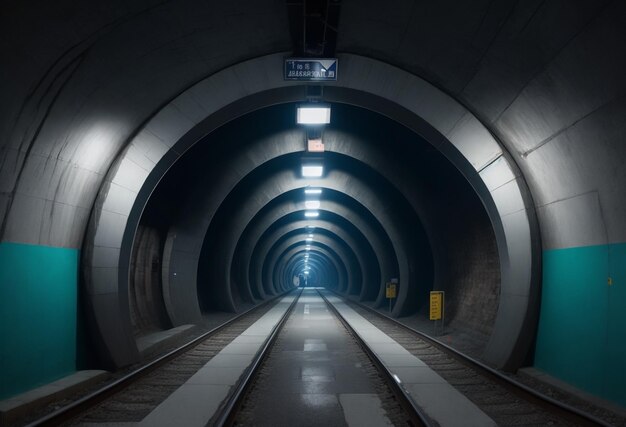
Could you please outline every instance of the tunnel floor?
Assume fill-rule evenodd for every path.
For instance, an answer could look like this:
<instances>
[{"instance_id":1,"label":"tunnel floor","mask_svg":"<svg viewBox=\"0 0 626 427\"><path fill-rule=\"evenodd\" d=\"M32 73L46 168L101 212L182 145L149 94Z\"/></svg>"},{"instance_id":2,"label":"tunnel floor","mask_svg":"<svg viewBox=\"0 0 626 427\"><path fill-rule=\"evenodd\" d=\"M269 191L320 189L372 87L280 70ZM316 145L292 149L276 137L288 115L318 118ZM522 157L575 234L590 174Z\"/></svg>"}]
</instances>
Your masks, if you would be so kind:
<instances>
[{"instance_id":1,"label":"tunnel floor","mask_svg":"<svg viewBox=\"0 0 626 427\"><path fill-rule=\"evenodd\" d=\"M371 426L402 425L402 409L394 402L393 397L371 362L336 318L328 309L327 305L314 289L305 289L251 390L234 425L276 426L281 425L316 426L320 425L341 426L352 425ZM390 413L396 416L393 425L389 419Z\"/></svg>"}]
</instances>

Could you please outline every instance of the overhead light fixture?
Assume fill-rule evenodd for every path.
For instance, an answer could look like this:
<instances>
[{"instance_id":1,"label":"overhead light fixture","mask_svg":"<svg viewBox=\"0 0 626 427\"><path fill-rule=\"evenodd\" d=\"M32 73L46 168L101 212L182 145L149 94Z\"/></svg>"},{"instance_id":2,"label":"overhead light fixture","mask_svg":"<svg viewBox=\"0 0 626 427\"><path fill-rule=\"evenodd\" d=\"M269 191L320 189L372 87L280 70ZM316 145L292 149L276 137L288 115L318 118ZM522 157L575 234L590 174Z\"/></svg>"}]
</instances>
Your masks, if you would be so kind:
<instances>
[{"instance_id":1,"label":"overhead light fixture","mask_svg":"<svg viewBox=\"0 0 626 427\"><path fill-rule=\"evenodd\" d=\"M318 209L320 206L320 201L318 200L307 200L309 201L305 201L305 207L308 209Z\"/></svg>"},{"instance_id":2,"label":"overhead light fixture","mask_svg":"<svg viewBox=\"0 0 626 427\"><path fill-rule=\"evenodd\" d=\"M322 189L320 188L305 188L304 193L307 194L320 194L322 193Z\"/></svg>"},{"instance_id":3,"label":"overhead light fixture","mask_svg":"<svg viewBox=\"0 0 626 427\"><path fill-rule=\"evenodd\" d=\"M309 242L313 241L313 238L309 237L308 237L304 240L307 242Z\"/></svg>"},{"instance_id":4,"label":"overhead light fixture","mask_svg":"<svg viewBox=\"0 0 626 427\"><path fill-rule=\"evenodd\" d=\"M330 107L321 105L308 105L306 106L297 106L297 124L313 125L330 124Z\"/></svg>"},{"instance_id":5,"label":"overhead light fixture","mask_svg":"<svg viewBox=\"0 0 626 427\"><path fill-rule=\"evenodd\" d=\"M305 177L312 177L310 178L318 177L322 177L323 173L323 169L324 169L322 165L313 164L309 164L307 165L302 165L302 176Z\"/></svg>"},{"instance_id":6,"label":"overhead light fixture","mask_svg":"<svg viewBox=\"0 0 626 427\"><path fill-rule=\"evenodd\" d=\"M309 274L309 271L304 271L304 274L307 275Z\"/></svg>"},{"instance_id":7,"label":"overhead light fixture","mask_svg":"<svg viewBox=\"0 0 626 427\"><path fill-rule=\"evenodd\" d=\"M313 234L309 234L308 237L312 238L314 235Z\"/></svg>"},{"instance_id":8,"label":"overhead light fixture","mask_svg":"<svg viewBox=\"0 0 626 427\"><path fill-rule=\"evenodd\" d=\"M317 211L305 211L305 217L310 218L318 217L319 216L319 212Z\"/></svg>"}]
</instances>

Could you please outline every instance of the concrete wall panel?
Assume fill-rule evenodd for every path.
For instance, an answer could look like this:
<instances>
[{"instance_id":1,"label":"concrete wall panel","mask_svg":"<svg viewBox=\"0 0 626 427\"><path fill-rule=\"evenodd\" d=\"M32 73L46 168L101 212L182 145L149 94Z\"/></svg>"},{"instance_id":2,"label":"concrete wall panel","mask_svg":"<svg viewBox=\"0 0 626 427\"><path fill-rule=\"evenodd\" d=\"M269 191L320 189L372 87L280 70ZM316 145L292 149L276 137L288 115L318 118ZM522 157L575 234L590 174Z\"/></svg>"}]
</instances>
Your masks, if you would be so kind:
<instances>
[{"instance_id":1,"label":"concrete wall panel","mask_svg":"<svg viewBox=\"0 0 626 427\"><path fill-rule=\"evenodd\" d=\"M350 81L350 85L354 87L358 87L366 91L372 91L377 94L383 87L387 93L379 93L393 100L398 91L399 86L393 84L394 78L398 82L408 79L417 85L423 85L422 81L418 78L413 76L409 76L399 70L368 59L347 55L343 55L341 60L345 62L351 61L353 64L347 68L347 75L350 75L350 67L358 68L357 64L366 67L370 66L370 71L368 75L368 80L371 84L364 83L359 87L359 80ZM452 124L457 122L459 117L451 117L454 111L462 111L458 109L450 109L450 114L448 114L448 121L441 121L441 116L434 117L428 116L428 112L423 112L426 115L425 120L438 120L435 128L441 132L443 130L447 131L445 123ZM234 68L226 70L218 74L223 76L236 70L241 82L242 76L246 69L250 69L249 64L244 66L240 64ZM276 69L282 58L278 55L274 56L266 57L261 60L264 64L267 61L274 62ZM400 105L410 110L413 108L420 108L429 103L422 100L418 103L417 99L413 104L405 105ZM432 90L433 94L439 95L428 101L435 102L439 99L451 99L445 95ZM487 164L490 159L477 157L471 160L476 164ZM385 85L374 85L374 82L389 80L391 76L390 84ZM253 80L256 78L255 75L250 75L249 78ZM461 146L460 141L457 141L457 145ZM502 283L504 287L508 286L506 283ZM461 117L466 113L458 115ZM505 247L500 250L506 250ZM279 84L283 85L284 81ZM345 65L342 69L346 69ZM378 74L378 78L374 77ZM492 220L496 220L494 217Z\"/></svg>"}]
</instances>

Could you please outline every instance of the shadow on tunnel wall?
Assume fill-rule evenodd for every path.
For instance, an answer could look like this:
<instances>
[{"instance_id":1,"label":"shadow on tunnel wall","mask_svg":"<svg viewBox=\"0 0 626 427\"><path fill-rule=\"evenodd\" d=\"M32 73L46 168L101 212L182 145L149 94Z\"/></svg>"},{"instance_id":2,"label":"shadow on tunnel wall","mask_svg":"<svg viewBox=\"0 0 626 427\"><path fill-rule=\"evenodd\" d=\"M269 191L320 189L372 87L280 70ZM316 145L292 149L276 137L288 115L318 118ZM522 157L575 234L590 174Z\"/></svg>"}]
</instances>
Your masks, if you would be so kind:
<instances>
[{"instance_id":1,"label":"shadow on tunnel wall","mask_svg":"<svg viewBox=\"0 0 626 427\"><path fill-rule=\"evenodd\" d=\"M447 320L452 327L476 339L471 346L479 350L486 345L493 326L499 303L500 275L497 249L493 230L484 208L470 185L456 168L429 143L408 129L374 112L342 104L334 104L332 122L324 132L324 160L329 167L328 177L339 181L357 179L371 195L367 202L382 206L388 217L380 228L385 233L395 229L393 238L387 235L395 261L407 264L408 291L395 315L427 318L428 291L435 289L447 291ZM154 192L144 212L134 244L131 295L157 294L160 271L173 272L195 282L197 304L203 316L216 311L235 312L260 302L285 288L281 285L257 287L229 269L249 265L238 259L240 240L244 241L250 225L276 203L298 203L297 189L305 184L284 184L289 177L295 182L299 181L298 170L305 144L305 133L294 124L295 104L285 104L263 109L236 119L208 135L193 147L173 166ZM136 334L168 326L167 310L161 295L146 305L139 297L130 297ZM360 292L366 281L363 267L353 260L346 265L360 270L352 276L359 282L343 290L346 295L379 308L386 306L382 286L398 273L389 273L365 292ZM173 236L188 247L201 247L199 259L181 268L152 268L162 259L166 264L169 256L163 253L163 243ZM333 203L345 196L328 191L325 200ZM292 199L280 201L281 194L289 194ZM233 223L247 217L246 224ZM377 254L377 268L383 262Z\"/></svg>"}]
</instances>

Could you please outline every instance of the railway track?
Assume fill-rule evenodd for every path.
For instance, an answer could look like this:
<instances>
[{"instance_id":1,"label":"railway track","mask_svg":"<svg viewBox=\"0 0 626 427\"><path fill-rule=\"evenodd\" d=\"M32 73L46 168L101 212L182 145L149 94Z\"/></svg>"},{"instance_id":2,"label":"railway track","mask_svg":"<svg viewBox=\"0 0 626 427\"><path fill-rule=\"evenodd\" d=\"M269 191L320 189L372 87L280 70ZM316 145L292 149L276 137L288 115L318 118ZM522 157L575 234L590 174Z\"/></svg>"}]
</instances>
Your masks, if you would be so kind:
<instances>
[{"instance_id":1,"label":"railway track","mask_svg":"<svg viewBox=\"0 0 626 427\"><path fill-rule=\"evenodd\" d=\"M297 319L290 319L295 304L285 316L265 347L254 363L254 369L250 371L246 379L240 383L238 389L224 405L220 413L208 424L218 426L245 426L256 425L260 426L293 425L321 425L324 421L318 420L312 424L304 418L305 414L292 425L293 419L285 424L281 424L281 418L288 420L288 415L282 414L278 418L270 419L265 417L259 418L258 406L264 406L262 396L266 395L273 385L263 384L285 367L283 354L292 351L293 346L282 335L284 326L291 327L291 334L302 335L295 329L302 328ZM335 327L342 330L343 334L349 335L349 341L342 350L342 357L353 358L359 368L373 384L373 387L381 401L391 424L395 425L432 426L421 411L398 385L393 376L384 366L374 353L370 351L350 326L338 314L329 303L325 302L336 323ZM316 356L312 358L305 358L305 365L309 361L325 360L324 356ZM323 390L315 386L316 393L324 395ZM325 384L326 380L320 378L317 386ZM309 314L308 307L304 305L304 315ZM330 425L344 425L334 424L331 420ZM310 388L304 385L304 389Z\"/></svg>"},{"instance_id":2,"label":"railway track","mask_svg":"<svg viewBox=\"0 0 626 427\"><path fill-rule=\"evenodd\" d=\"M350 301L347 303L358 313L425 363L450 384L460 391L501 426L600 426L609 427L613 425L601 419L542 394L463 354L419 331L413 329L369 307Z\"/></svg>"},{"instance_id":3,"label":"railway track","mask_svg":"<svg viewBox=\"0 0 626 427\"><path fill-rule=\"evenodd\" d=\"M543 395L456 351L420 332L412 329L368 307L349 301L345 304L425 364L475 405L499 426L611 426L604 421ZM154 409L225 347L261 318L273 305L268 303L249 311L88 396L28 425L92 425L102 423L139 423ZM258 418L259 411L267 413L268 400L262 396L276 388L271 382L273 376L283 375L286 368L284 357L292 350L289 335L300 333L302 318L308 315L308 304L295 317L294 312L303 289L285 312L219 408L207 424L212 426L283 425L264 418ZM344 353L330 352L334 358L347 358L367 380L369 388L373 390L390 425L435 426L439 425L416 401L394 370L388 367L332 302L328 301L329 292L316 290L326 305L330 317L322 316L327 326L333 324L350 338L342 338ZM315 393L321 393L327 385L324 375L318 375L315 385ZM318 353L303 353L306 360L326 360ZM279 409L274 415L282 416Z\"/></svg>"},{"instance_id":4,"label":"railway track","mask_svg":"<svg viewBox=\"0 0 626 427\"><path fill-rule=\"evenodd\" d=\"M133 371L77 400L27 424L27 427L74 425L89 423L120 422L138 422L223 348L266 313L279 298L278 297L261 305L248 310Z\"/></svg>"}]
</instances>

